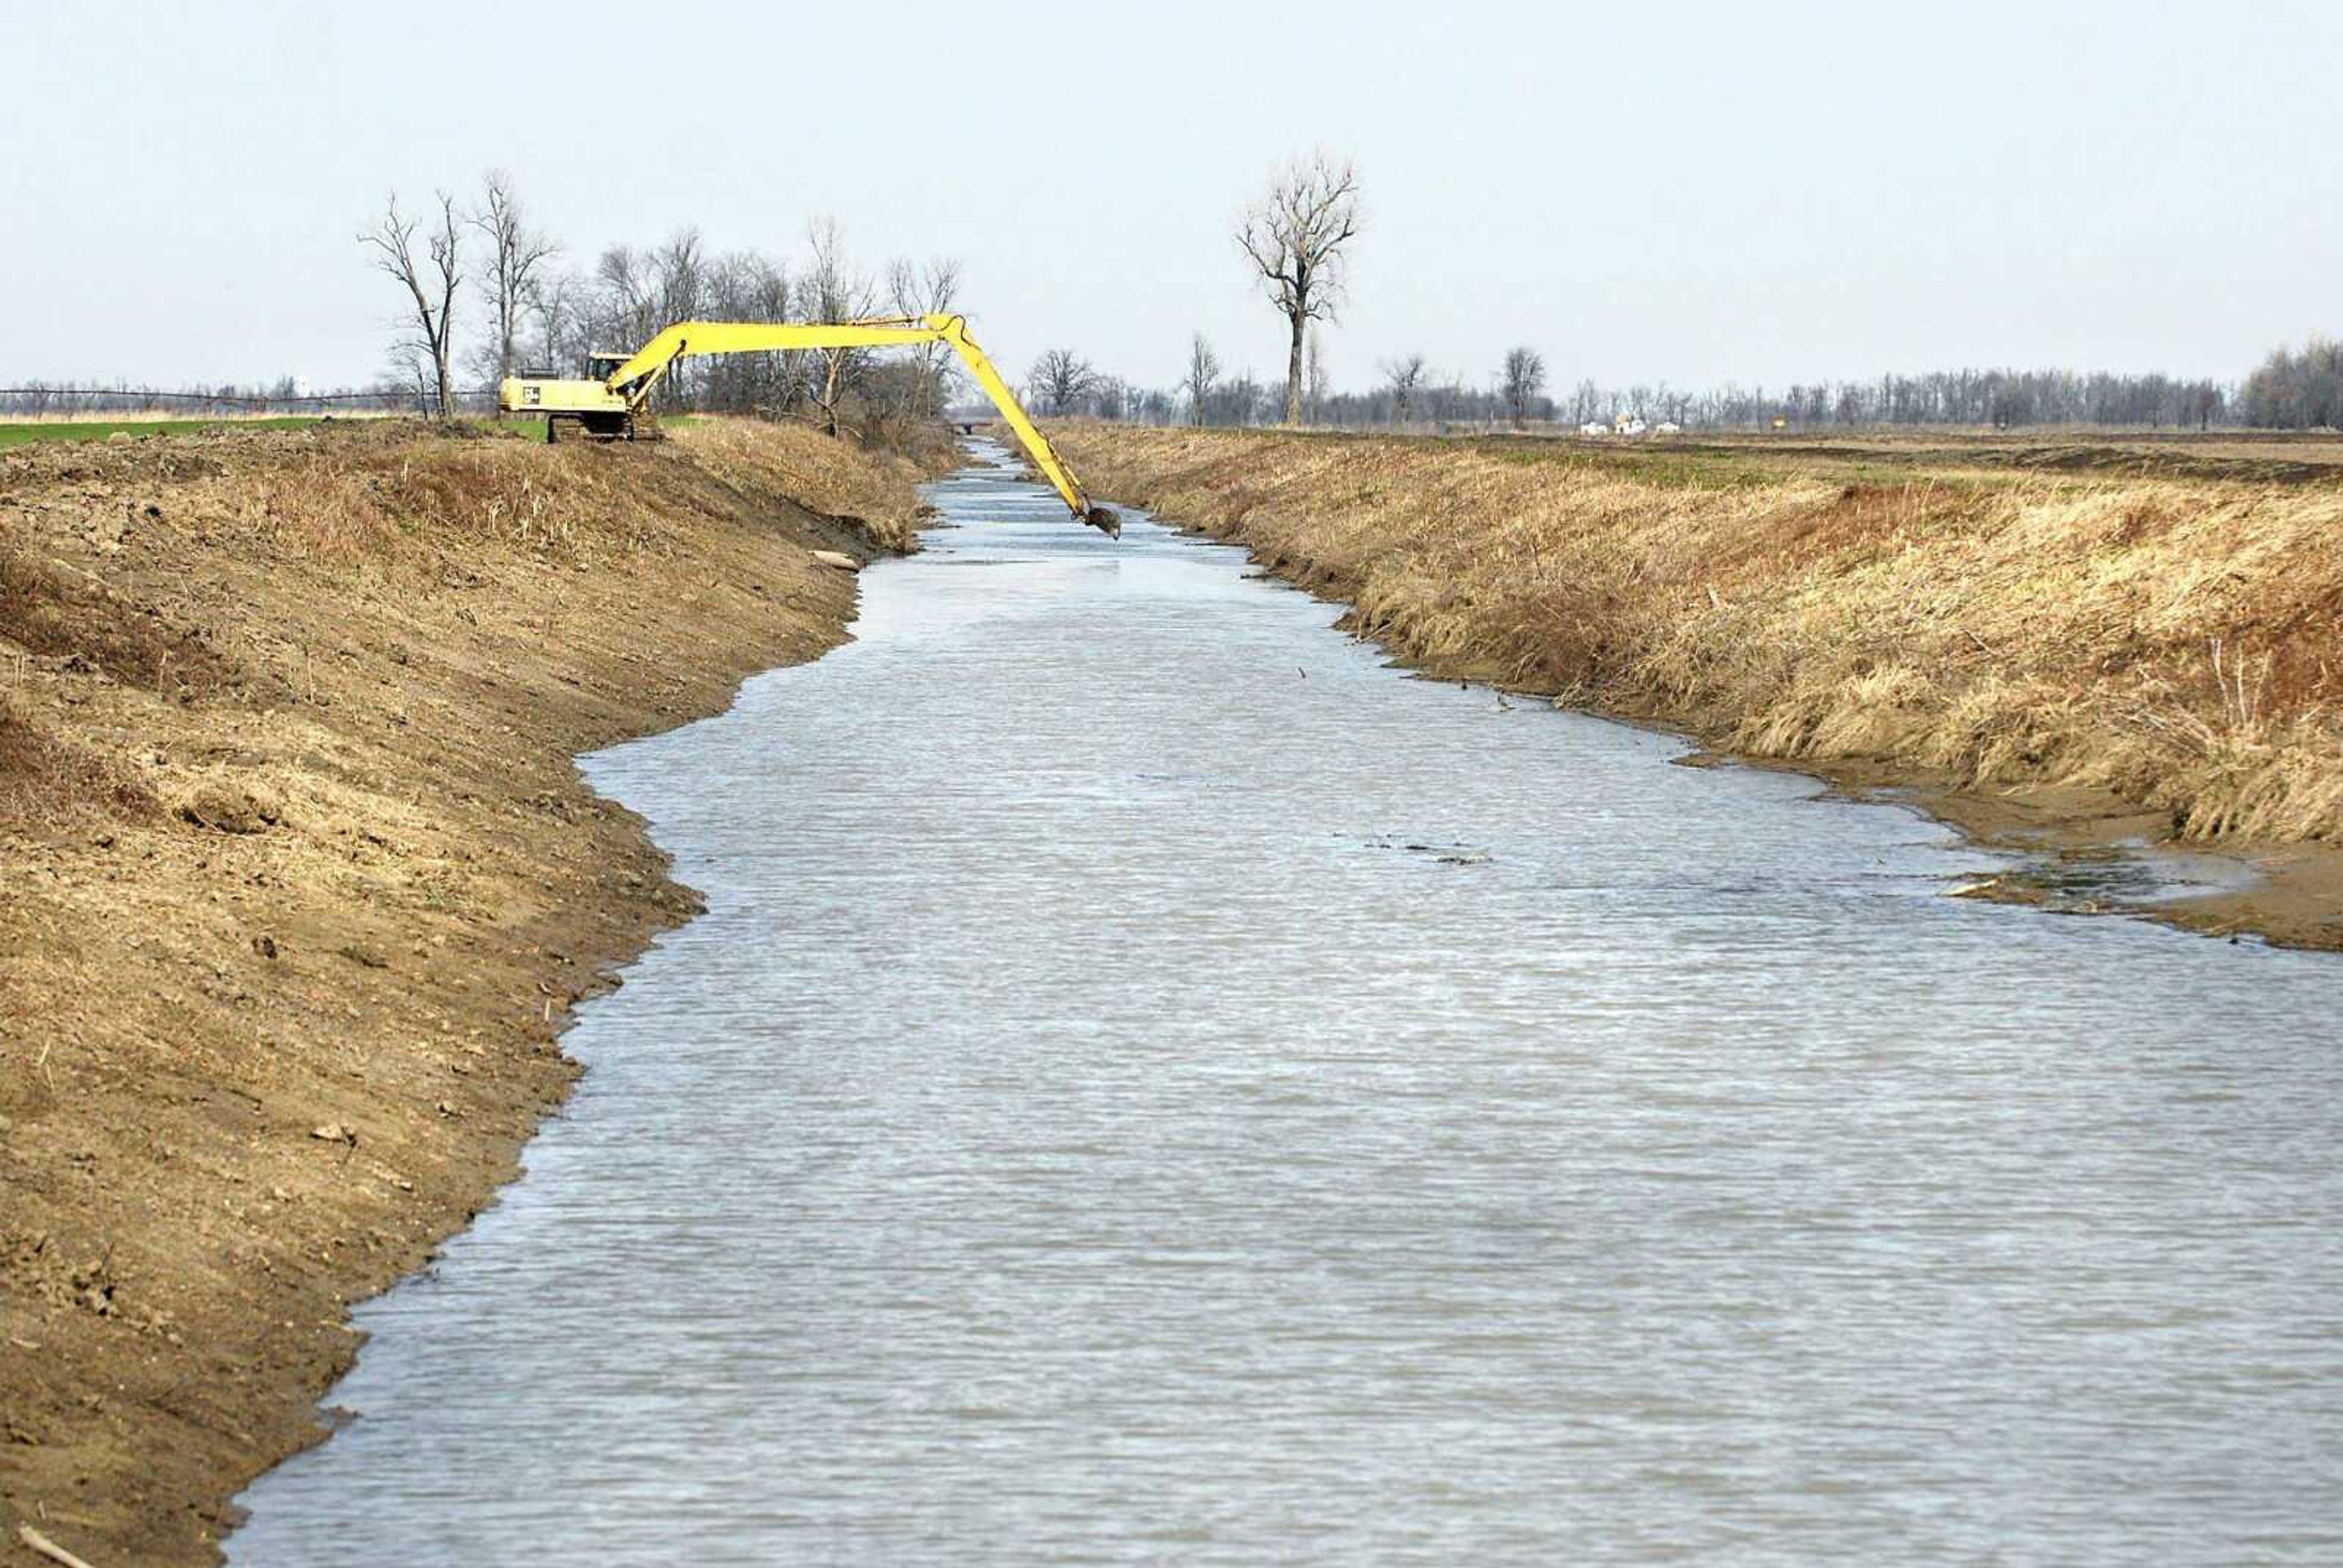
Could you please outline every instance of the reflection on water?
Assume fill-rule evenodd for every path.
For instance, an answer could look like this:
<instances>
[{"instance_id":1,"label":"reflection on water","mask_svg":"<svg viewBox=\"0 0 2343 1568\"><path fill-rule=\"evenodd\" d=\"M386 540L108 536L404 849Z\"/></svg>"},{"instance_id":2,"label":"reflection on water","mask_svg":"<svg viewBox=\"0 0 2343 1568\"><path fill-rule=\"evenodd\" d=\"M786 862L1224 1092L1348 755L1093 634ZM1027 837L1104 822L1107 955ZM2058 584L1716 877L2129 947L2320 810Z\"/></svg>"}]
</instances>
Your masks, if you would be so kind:
<instances>
[{"instance_id":1,"label":"reflection on water","mask_svg":"<svg viewBox=\"0 0 2343 1568\"><path fill-rule=\"evenodd\" d=\"M1131 515L1120 547L1068 524L1048 493L985 468L938 485L932 553L869 571L858 641L816 664L755 679L729 716L590 759L594 782L646 815L709 912L661 941L568 1040L592 1069L512 1190L422 1278L362 1311L374 1339L336 1398L360 1419L254 1488L238 1563L780 1563L2335 1561L2343 1547L2343 1237L2333 960L1942 897L1949 879L1988 864L1897 809L1820 801L1794 776L1669 768L1670 739L1400 676L1329 627L1334 612Z\"/></svg>"}]
</instances>

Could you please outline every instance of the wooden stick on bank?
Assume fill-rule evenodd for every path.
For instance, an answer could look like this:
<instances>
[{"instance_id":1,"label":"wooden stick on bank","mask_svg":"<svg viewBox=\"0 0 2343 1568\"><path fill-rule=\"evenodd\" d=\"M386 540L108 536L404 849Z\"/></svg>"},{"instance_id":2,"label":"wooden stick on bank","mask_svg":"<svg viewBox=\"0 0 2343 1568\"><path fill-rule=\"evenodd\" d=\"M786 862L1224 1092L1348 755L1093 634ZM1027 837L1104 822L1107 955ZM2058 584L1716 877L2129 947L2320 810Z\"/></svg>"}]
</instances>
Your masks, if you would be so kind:
<instances>
[{"instance_id":1,"label":"wooden stick on bank","mask_svg":"<svg viewBox=\"0 0 2343 1568\"><path fill-rule=\"evenodd\" d=\"M58 1545L28 1523L20 1523L19 1539L30 1550L68 1568L93 1568L85 1560Z\"/></svg>"}]
</instances>

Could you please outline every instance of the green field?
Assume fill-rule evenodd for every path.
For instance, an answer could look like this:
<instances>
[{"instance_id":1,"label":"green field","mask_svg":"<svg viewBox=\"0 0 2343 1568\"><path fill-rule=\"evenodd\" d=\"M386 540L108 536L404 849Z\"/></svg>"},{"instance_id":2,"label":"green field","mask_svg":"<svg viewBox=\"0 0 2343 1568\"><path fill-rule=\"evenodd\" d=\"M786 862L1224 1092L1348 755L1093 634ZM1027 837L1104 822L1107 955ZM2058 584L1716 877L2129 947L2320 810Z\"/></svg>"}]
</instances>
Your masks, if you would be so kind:
<instances>
[{"instance_id":1,"label":"green field","mask_svg":"<svg viewBox=\"0 0 2343 1568\"><path fill-rule=\"evenodd\" d=\"M102 440L118 431L136 437L154 435L185 435L229 430L306 427L317 422L316 416L286 417L230 420L184 418L71 421L30 420L19 422L0 421L0 448L42 441Z\"/></svg>"},{"instance_id":2,"label":"green field","mask_svg":"<svg viewBox=\"0 0 2343 1568\"><path fill-rule=\"evenodd\" d=\"M321 422L317 416L283 416L230 419L178 417L74 420L0 420L0 450L35 442L102 440L120 431L133 437L215 435L253 430L306 429ZM474 432L543 437L543 420L521 416L499 416L492 418L467 417L459 423ZM366 415L363 419L400 418L419 427L423 423L406 416ZM692 416L671 418L669 423L689 423Z\"/></svg>"}]
</instances>

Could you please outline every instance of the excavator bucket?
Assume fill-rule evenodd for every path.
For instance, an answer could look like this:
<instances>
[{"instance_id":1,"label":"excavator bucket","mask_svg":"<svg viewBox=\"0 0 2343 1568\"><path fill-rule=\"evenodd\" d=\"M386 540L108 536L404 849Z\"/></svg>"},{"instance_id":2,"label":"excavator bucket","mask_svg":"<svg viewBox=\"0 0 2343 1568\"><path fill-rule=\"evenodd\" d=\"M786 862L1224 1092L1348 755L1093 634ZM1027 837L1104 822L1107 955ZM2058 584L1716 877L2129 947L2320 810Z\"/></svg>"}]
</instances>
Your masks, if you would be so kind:
<instances>
[{"instance_id":1,"label":"excavator bucket","mask_svg":"<svg viewBox=\"0 0 2343 1568\"><path fill-rule=\"evenodd\" d=\"M1091 506L1083 516L1083 521L1112 538L1119 538L1121 529L1121 518L1113 510L1104 506Z\"/></svg>"}]
</instances>

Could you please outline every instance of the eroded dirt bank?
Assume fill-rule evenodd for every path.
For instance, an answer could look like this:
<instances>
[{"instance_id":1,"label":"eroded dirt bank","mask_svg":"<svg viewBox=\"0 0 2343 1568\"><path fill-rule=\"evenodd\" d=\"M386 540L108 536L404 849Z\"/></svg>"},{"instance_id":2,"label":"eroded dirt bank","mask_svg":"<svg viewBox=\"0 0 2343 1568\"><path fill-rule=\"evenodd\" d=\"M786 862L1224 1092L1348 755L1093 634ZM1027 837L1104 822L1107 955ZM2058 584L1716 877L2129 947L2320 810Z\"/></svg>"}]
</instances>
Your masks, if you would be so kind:
<instances>
[{"instance_id":1,"label":"eroded dirt bank","mask_svg":"<svg viewBox=\"0 0 2343 1568\"><path fill-rule=\"evenodd\" d=\"M343 1309L417 1266L514 1171L517 1151L573 1077L555 1041L574 1000L692 906L628 814L587 792L569 761L576 753L722 709L743 675L833 647L852 610L853 578L812 552L870 556L910 540L915 465L777 427L709 421L658 447L555 447L379 425L111 445L36 446L0 458L0 1555L15 1561L20 1523L99 1564L212 1563L230 1498L254 1473L318 1436L313 1404L354 1353Z\"/></svg>"},{"instance_id":2,"label":"eroded dirt bank","mask_svg":"<svg viewBox=\"0 0 2343 1568\"><path fill-rule=\"evenodd\" d=\"M1875 453L1519 441L1481 442L1074 425L1052 433L1094 491L1242 545L1278 575L1353 607L1342 623L1433 674L1489 681L1687 730L1723 751L1789 764L1859 790L1891 789L1983 839L2085 860L2111 844L2178 840L2240 854L2262 873L2250 889L2167 904L2158 913L2208 931L2257 931L2289 944L2343 948L2343 482L2316 467L2263 474L2176 464L2113 475L2072 464L2031 465L2015 449Z\"/></svg>"}]
</instances>

